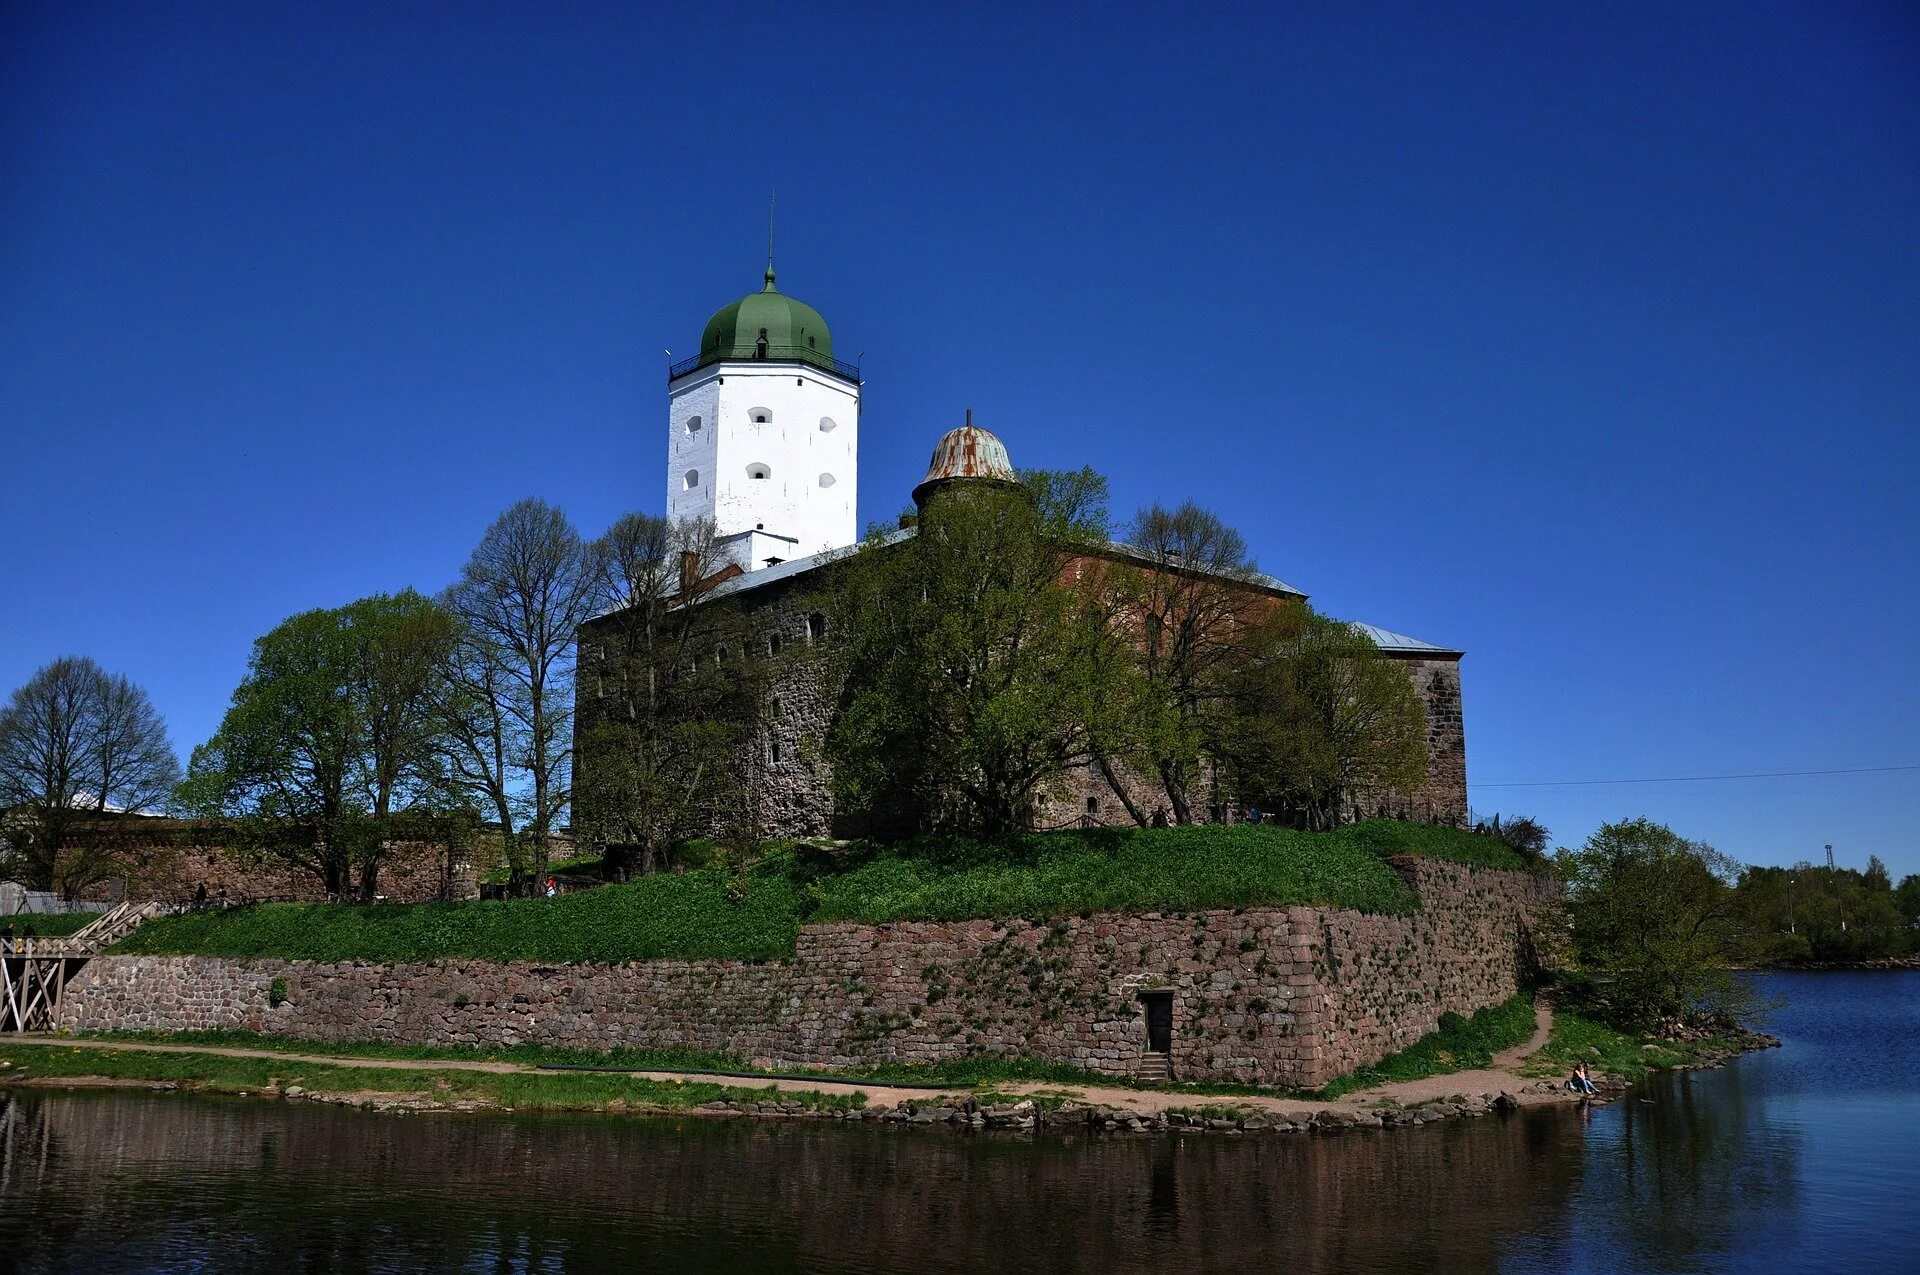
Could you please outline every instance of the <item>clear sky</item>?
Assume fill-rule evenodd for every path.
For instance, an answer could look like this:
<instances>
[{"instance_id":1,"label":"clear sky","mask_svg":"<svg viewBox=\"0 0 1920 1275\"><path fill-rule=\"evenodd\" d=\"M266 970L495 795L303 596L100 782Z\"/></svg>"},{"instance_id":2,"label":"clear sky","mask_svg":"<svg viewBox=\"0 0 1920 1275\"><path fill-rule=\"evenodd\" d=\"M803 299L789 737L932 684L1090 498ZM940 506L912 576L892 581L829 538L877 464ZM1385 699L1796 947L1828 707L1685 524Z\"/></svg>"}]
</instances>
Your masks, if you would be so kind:
<instances>
[{"instance_id":1,"label":"clear sky","mask_svg":"<svg viewBox=\"0 0 1920 1275\"><path fill-rule=\"evenodd\" d=\"M1263 565L1332 612L1462 648L1474 807L1535 814L1571 844L1602 820L1645 813L1754 862L1879 853L1898 873L1920 871L1920 772L1694 783L1494 788L1507 783L1920 765L1920 11L1911 4L1356 6L947 10L915 6L127 5L13 2L0 27L0 693L58 654L88 653L151 690L183 754L213 731L254 638L292 612L404 586L441 588L495 514L525 494L560 503L590 535L625 511L664 506L665 350L689 354L710 311L759 285L769 189L778 188L780 285L819 308L869 377L861 426L861 516L885 519L903 504L937 437L971 406L1024 466L1096 466L1111 478L1116 511L1193 498L1244 530Z\"/></svg>"}]
</instances>

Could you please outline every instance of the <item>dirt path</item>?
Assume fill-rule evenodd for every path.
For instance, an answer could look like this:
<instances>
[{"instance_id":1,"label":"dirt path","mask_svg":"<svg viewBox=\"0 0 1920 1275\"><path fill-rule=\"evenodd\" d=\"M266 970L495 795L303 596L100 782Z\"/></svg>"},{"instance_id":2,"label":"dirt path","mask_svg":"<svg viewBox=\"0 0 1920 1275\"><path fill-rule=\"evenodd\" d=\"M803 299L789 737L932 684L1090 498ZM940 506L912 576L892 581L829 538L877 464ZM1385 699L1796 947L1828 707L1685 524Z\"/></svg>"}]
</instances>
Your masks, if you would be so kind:
<instances>
[{"instance_id":1,"label":"dirt path","mask_svg":"<svg viewBox=\"0 0 1920 1275\"><path fill-rule=\"evenodd\" d=\"M1210 1097L1185 1093L1091 1085L1038 1082L1012 1082L990 1086L999 1093L1067 1095L1084 1102L1145 1114L1215 1104L1247 1108L1302 1119L1324 1110L1349 1110L1388 1101L1411 1107L1453 1095L1490 1097L1513 1092L1521 1102L1553 1100L1550 1096L1521 1094L1530 1081L1517 1074L1517 1066L1546 1043L1553 1023L1551 1007L1543 1001L1535 1005L1535 1031L1529 1042L1500 1053L1489 1068L1463 1071L1359 1090L1333 1101L1312 1101L1276 1096ZM6 1037L12 1043L60 1048L205 1055L399 1071L466 1071L496 1074L565 1074L524 1064L474 1060L406 1059L296 1053L262 1048L75 1039L43 1035ZM908 1100L925 1101L942 1093L965 1094L971 1087L958 1084L950 1090L898 1087L861 1081L802 1078L768 1079L673 1071L635 1070L616 1073L663 1081L703 1082L743 1089L866 1094L869 1106L892 1106Z\"/></svg>"}]
</instances>

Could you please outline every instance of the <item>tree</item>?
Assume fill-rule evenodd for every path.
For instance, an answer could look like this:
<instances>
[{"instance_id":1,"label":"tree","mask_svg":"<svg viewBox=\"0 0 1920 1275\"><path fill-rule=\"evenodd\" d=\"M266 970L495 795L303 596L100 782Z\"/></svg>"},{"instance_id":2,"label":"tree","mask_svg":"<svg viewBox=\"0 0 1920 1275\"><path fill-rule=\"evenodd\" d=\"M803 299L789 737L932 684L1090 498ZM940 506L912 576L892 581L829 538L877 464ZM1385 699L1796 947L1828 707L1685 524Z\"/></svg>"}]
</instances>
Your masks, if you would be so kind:
<instances>
[{"instance_id":1,"label":"tree","mask_svg":"<svg viewBox=\"0 0 1920 1275\"><path fill-rule=\"evenodd\" d=\"M1243 537L1213 514L1188 502L1171 511L1155 503L1135 516L1127 531L1130 545L1148 564L1119 572L1115 582L1123 592L1126 618L1137 638L1139 671L1148 696L1136 721L1135 753L1164 789L1174 823L1190 823L1195 818L1195 789L1203 772L1203 758L1220 750L1223 706L1234 670L1244 656L1244 633L1274 607L1274 601L1247 587L1257 577ZM1138 823L1146 822L1115 776L1104 750L1100 759L1105 774Z\"/></svg>"},{"instance_id":2,"label":"tree","mask_svg":"<svg viewBox=\"0 0 1920 1275\"><path fill-rule=\"evenodd\" d=\"M441 674L456 632L452 616L410 590L293 616L257 641L247 671L214 738L196 749L178 799L196 814L232 819L242 847L313 873L331 897L374 898L399 811L439 811L444 784L438 763L445 750L439 733Z\"/></svg>"},{"instance_id":3,"label":"tree","mask_svg":"<svg viewBox=\"0 0 1920 1275\"><path fill-rule=\"evenodd\" d=\"M1237 799L1310 829L1325 830L1338 825L1343 810L1363 794L1409 789L1425 778L1425 710L1409 678L1358 627L1323 617L1300 603L1272 613L1245 632L1243 654L1226 679L1226 705L1220 748L1223 765Z\"/></svg>"},{"instance_id":4,"label":"tree","mask_svg":"<svg viewBox=\"0 0 1920 1275\"><path fill-rule=\"evenodd\" d=\"M113 873L118 864L109 846L96 836L79 835L97 828L110 813L135 814L159 808L179 777L179 765L162 721L145 691L123 676L108 673L88 657L62 657L45 666L13 692L0 716L0 810L14 808L17 822L7 833L9 870L31 887L71 895Z\"/></svg>"},{"instance_id":5,"label":"tree","mask_svg":"<svg viewBox=\"0 0 1920 1275\"><path fill-rule=\"evenodd\" d=\"M1528 860L1537 861L1543 859L1550 844L1551 834L1545 826L1527 815L1505 818L1497 812L1492 818L1477 825L1476 831L1495 838Z\"/></svg>"},{"instance_id":6,"label":"tree","mask_svg":"<svg viewBox=\"0 0 1920 1275\"><path fill-rule=\"evenodd\" d=\"M713 523L703 520L671 521L637 512L616 521L599 543L605 571L607 618L595 628L594 649L580 651L581 677L593 679L592 713L582 715L580 761L574 781L576 831L603 847L603 871L612 880L664 869L672 847L723 825L750 806L745 766L767 691L764 660L721 659L721 653L747 650L738 613L704 601L725 561L716 547Z\"/></svg>"},{"instance_id":7,"label":"tree","mask_svg":"<svg viewBox=\"0 0 1920 1275\"><path fill-rule=\"evenodd\" d=\"M573 650L576 632L605 594L600 549L585 543L562 511L535 498L516 503L490 526L442 602L458 621L461 630L446 665L449 693L444 724L451 742L447 760L453 783L491 810L500 824L516 890L545 875L551 834L570 801Z\"/></svg>"},{"instance_id":8,"label":"tree","mask_svg":"<svg viewBox=\"0 0 1920 1275\"><path fill-rule=\"evenodd\" d=\"M1559 851L1555 863L1564 880L1575 949L1583 965L1608 980L1607 1001L1615 1015L1638 1027L1697 1010L1735 1011L1744 1002L1726 967L1742 943L1732 884L1741 870L1735 861L1705 843L1686 840L1666 827L1642 818L1602 825L1580 849Z\"/></svg>"},{"instance_id":9,"label":"tree","mask_svg":"<svg viewBox=\"0 0 1920 1275\"><path fill-rule=\"evenodd\" d=\"M1033 826L1041 798L1071 766L1089 761L1092 740L1115 733L1108 720L1126 701L1130 656L1104 605L1065 577L1074 544L1104 522L1089 475L1043 475L1020 486L968 484L933 493L910 540L871 539L835 569L825 604L844 639L836 651L842 705L827 740L839 808L855 814L900 816L917 829L951 829L995 839Z\"/></svg>"}]
</instances>

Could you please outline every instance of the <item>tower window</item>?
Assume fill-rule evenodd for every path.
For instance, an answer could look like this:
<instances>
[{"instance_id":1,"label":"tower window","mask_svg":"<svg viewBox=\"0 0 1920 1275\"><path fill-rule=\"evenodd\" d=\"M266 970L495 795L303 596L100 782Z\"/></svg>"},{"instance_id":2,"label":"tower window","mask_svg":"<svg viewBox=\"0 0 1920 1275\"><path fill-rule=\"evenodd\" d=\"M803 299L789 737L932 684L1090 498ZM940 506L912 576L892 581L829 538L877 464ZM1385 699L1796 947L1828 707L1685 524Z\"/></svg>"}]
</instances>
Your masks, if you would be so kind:
<instances>
[{"instance_id":1,"label":"tower window","mask_svg":"<svg viewBox=\"0 0 1920 1275\"><path fill-rule=\"evenodd\" d=\"M746 472L748 479L761 480L770 479L770 467L763 463L755 463L748 466Z\"/></svg>"},{"instance_id":2,"label":"tower window","mask_svg":"<svg viewBox=\"0 0 1920 1275\"><path fill-rule=\"evenodd\" d=\"M751 423L762 424L771 423L772 414L768 408L755 408L750 410L749 416Z\"/></svg>"},{"instance_id":3,"label":"tower window","mask_svg":"<svg viewBox=\"0 0 1920 1275\"><path fill-rule=\"evenodd\" d=\"M684 488L690 490L699 486L699 474L697 469L689 469L684 475Z\"/></svg>"},{"instance_id":4,"label":"tower window","mask_svg":"<svg viewBox=\"0 0 1920 1275\"><path fill-rule=\"evenodd\" d=\"M685 428L688 435L696 434L702 429L702 420L698 415L688 418Z\"/></svg>"},{"instance_id":5,"label":"tower window","mask_svg":"<svg viewBox=\"0 0 1920 1275\"><path fill-rule=\"evenodd\" d=\"M1092 814L1098 813L1099 807L1099 802L1097 796L1090 796L1086 798L1086 807L1087 813Z\"/></svg>"},{"instance_id":6,"label":"tower window","mask_svg":"<svg viewBox=\"0 0 1920 1275\"><path fill-rule=\"evenodd\" d=\"M780 654L782 643L781 635L777 632L768 635L768 653L770 657L776 657Z\"/></svg>"},{"instance_id":7,"label":"tower window","mask_svg":"<svg viewBox=\"0 0 1920 1275\"><path fill-rule=\"evenodd\" d=\"M832 432L837 426L835 421L830 417L823 417L820 419L818 429L822 432Z\"/></svg>"},{"instance_id":8,"label":"tower window","mask_svg":"<svg viewBox=\"0 0 1920 1275\"><path fill-rule=\"evenodd\" d=\"M816 612L810 614L807 618L807 633L810 641L817 641L825 637L827 630L827 619L824 614Z\"/></svg>"},{"instance_id":9,"label":"tower window","mask_svg":"<svg viewBox=\"0 0 1920 1275\"><path fill-rule=\"evenodd\" d=\"M835 485L837 480L832 474L823 472L819 475L818 484L821 488L830 488Z\"/></svg>"},{"instance_id":10,"label":"tower window","mask_svg":"<svg viewBox=\"0 0 1920 1275\"><path fill-rule=\"evenodd\" d=\"M778 738L771 738L769 741L769 762L777 764L780 760L780 746Z\"/></svg>"}]
</instances>

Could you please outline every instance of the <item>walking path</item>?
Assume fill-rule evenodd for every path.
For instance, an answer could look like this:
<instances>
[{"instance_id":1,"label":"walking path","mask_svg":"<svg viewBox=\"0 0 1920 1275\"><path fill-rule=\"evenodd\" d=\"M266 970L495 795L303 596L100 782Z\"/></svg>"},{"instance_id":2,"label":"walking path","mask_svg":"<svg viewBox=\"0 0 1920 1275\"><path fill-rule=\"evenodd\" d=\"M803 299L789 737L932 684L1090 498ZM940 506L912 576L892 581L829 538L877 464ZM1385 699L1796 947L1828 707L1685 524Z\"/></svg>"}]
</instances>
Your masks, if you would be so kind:
<instances>
[{"instance_id":1,"label":"walking path","mask_svg":"<svg viewBox=\"0 0 1920 1275\"><path fill-rule=\"evenodd\" d=\"M1266 1095L1213 1097L1181 1092L1047 1082L1011 1082L989 1086L997 1092L1009 1094L1055 1094L1143 1115L1214 1104L1256 1110L1300 1120L1322 1111L1351 1110L1390 1101L1409 1108L1454 1095L1491 1098L1510 1092L1522 1103L1557 1100L1551 1095L1523 1093L1533 1082L1517 1074L1517 1067L1547 1042L1553 1022L1551 1007L1542 1000L1535 1005L1535 1032L1528 1042L1497 1054L1490 1068L1461 1071L1355 1091L1333 1101L1313 1101ZM527 1064L478 1060L408 1059L301 1053L261 1048L94 1040L36 1034L7 1037L5 1042L76 1049L208 1055L399 1071L465 1071L498 1074L563 1074ZM944 1090L808 1077L750 1078L720 1074L640 1069L615 1073L663 1081L703 1082L745 1089L866 1094L869 1106L926 1100L942 1092L965 1095L972 1087L960 1085Z\"/></svg>"}]
</instances>

